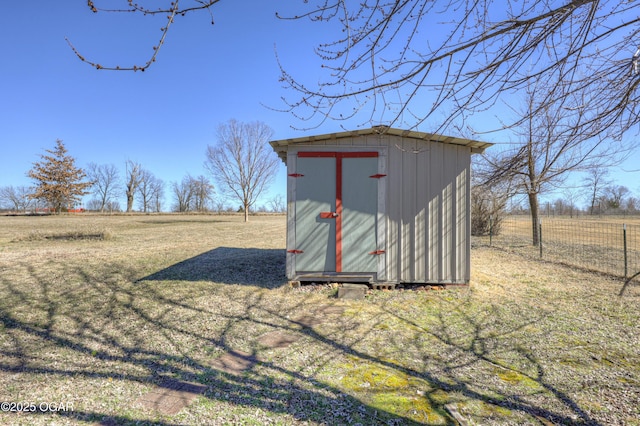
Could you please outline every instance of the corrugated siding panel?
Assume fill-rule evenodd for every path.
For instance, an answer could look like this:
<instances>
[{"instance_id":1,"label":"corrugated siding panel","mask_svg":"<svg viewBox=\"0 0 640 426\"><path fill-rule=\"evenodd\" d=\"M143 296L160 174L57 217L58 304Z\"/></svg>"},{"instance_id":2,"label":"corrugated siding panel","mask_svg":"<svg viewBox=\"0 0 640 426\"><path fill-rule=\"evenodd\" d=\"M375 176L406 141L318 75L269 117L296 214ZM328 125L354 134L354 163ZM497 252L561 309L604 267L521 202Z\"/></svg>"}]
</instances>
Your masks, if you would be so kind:
<instances>
[{"instance_id":1,"label":"corrugated siding panel","mask_svg":"<svg viewBox=\"0 0 640 426\"><path fill-rule=\"evenodd\" d=\"M296 185L295 178L288 176L287 189L287 245L286 243L287 250L291 250L295 249L296 234L295 233L295 213ZM289 280L295 278L295 255L291 253L287 252L286 257L286 274ZM291 174L296 173L297 165L297 157L293 152L288 152L287 157L287 174Z\"/></svg>"},{"instance_id":2,"label":"corrugated siding panel","mask_svg":"<svg viewBox=\"0 0 640 426\"><path fill-rule=\"evenodd\" d=\"M417 156L414 152L416 148L416 141L409 139L402 139L402 186L400 190L402 194L401 235L401 276L404 281L415 281L415 234L416 200L417 182L416 178Z\"/></svg>"},{"instance_id":3,"label":"corrugated siding panel","mask_svg":"<svg viewBox=\"0 0 640 426\"><path fill-rule=\"evenodd\" d=\"M430 189L428 184L431 167L430 160L430 147L422 147L417 154L416 172L416 193L415 197L416 201L415 230L415 271L414 280L417 282L424 282L427 280L428 260L428 229L429 223L428 204Z\"/></svg>"},{"instance_id":4,"label":"corrugated siding panel","mask_svg":"<svg viewBox=\"0 0 640 426\"><path fill-rule=\"evenodd\" d=\"M457 273L455 278L457 282L468 282L470 278L470 172L469 168L470 156L469 152L462 148L458 148L458 163L456 180L457 194L457 227L458 231L457 246Z\"/></svg>"},{"instance_id":5,"label":"corrugated siding panel","mask_svg":"<svg viewBox=\"0 0 640 426\"><path fill-rule=\"evenodd\" d=\"M401 252L402 200L402 180L403 176L402 151L395 146L398 138L387 136L389 145L388 158L387 195L387 271L388 274L387 279L392 282L398 282L401 278L400 270L401 268Z\"/></svg>"},{"instance_id":6,"label":"corrugated siding panel","mask_svg":"<svg viewBox=\"0 0 640 426\"><path fill-rule=\"evenodd\" d=\"M452 183L448 182L443 191L443 207L442 205L443 215L441 224L442 228L442 244L443 248L442 255L442 268L439 281L446 282L451 279L452 269L451 264L454 258L452 251L453 251L453 221L454 211L452 199L453 198Z\"/></svg>"},{"instance_id":7,"label":"corrugated siding panel","mask_svg":"<svg viewBox=\"0 0 640 426\"><path fill-rule=\"evenodd\" d=\"M382 177L378 183L378 198L377 235L378 249L385 250L385 254L377 256L378 266L378 279L381 281L388 281L387 257L389 256L387 248L387 210L386 203L388 191L388 177ZM378 166L378 174L387 175L388 171L388 152L386 148L380 150ZM380 138L377 138L379 143Z\"/></svg>"},{"instance_id":8,"label":"corrugated siding panel","mask_svg":"<svg viewBox=\"0 0 640 426\"><path fill-rule=\"evenodd\" d=\"M402 282L426 282L455 283L468 282L469 268L469 215L469 170L470 152L468 148L432 143L427 145L413 140L393 137L389 141L387 203L387 252L388 280Z\"/></svg>"},{"instance_id":9,"label":"corrugated siding panel","mask_svg":"<svg viewBox=\"0 0 640 426\"><path fill-rule=\"evenodd\" d=\"M439 280L440 273L441 259L440 253L442 252L441 247L441 242L439 222L440 215L440 195L438 194L432 197L429 201L428 243L428 272L427 281L436 282Z\"/></svg>"}]
</instances>

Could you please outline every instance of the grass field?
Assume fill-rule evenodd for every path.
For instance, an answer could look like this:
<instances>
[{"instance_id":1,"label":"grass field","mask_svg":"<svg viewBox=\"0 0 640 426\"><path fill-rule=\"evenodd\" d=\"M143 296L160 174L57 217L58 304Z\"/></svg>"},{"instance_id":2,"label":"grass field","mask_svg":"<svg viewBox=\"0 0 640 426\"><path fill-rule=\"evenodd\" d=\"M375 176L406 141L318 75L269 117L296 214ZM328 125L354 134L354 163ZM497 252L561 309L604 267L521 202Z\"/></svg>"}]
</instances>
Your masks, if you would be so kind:
<instances>
[{"instance_id":1,"label":"grass field","mask_svg":"<svg viewBox=\"0 0 640 426\"><path fill-rule=\"evenodd\" d=\"M54 406L58 411L0 412L0 424L158 424L162 425L363 424L455 424L454 411L469 424L531 424L640 425L640 285L545 262L538 262L486 246L474 248L472 255L472 283L468 289L433 291L374 291L363 301L336 300L333 287L288 289L284 272L285 217L255 217L246 225L234 216L80 216L0 217L0 401ZM205 387L192 402L172 416L142 404L140 399L165 387L168 379L185 381ZM241 354L245 363L240 372L220 367L230 354ZM289 344L269 345L263 342L276 331L289 338Z\"/></svg>"},{"instance_id":2,"label":"grass field","mask_svg":"<svg viewBox=\"0 0 640 426\"><path fill-rule=\"evenodd\" d=\"M583 216L579 218L561 217L545 217L541 218L543 248L542 259L626 278L640 273L640 216ZM508 216L502 223L500 233L492 238L492 245L503 248L527 257L540 258L540 247L532 245L532 226L529 216ZM489 237L483 237L477 240L489 245Z\"/></svg>"}]
</instances>

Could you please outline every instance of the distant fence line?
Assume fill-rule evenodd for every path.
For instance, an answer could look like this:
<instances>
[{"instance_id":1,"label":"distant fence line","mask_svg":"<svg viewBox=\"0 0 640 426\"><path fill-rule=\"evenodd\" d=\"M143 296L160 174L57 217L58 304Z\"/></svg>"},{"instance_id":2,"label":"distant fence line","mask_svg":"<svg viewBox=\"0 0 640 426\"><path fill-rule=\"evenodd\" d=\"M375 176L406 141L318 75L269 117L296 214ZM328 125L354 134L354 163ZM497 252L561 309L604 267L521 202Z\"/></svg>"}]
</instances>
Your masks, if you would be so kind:
<instances>
[{"instance_id":1,"label":"distant fence line","mask_svg":"<svg viewBox=\"0 0 640 426\"><path fill-rule=\"evenodd\" d=\"M533 258L539 258L625 278L630 278L640 272L640 217L619 217L602 220L579 218L542 218L538 225L541 238L541 245L535 246L531 243L533 231L530 216L509 216L502 221L499 234L479 237L482 242Z\"/></svg>"}]
</instances>

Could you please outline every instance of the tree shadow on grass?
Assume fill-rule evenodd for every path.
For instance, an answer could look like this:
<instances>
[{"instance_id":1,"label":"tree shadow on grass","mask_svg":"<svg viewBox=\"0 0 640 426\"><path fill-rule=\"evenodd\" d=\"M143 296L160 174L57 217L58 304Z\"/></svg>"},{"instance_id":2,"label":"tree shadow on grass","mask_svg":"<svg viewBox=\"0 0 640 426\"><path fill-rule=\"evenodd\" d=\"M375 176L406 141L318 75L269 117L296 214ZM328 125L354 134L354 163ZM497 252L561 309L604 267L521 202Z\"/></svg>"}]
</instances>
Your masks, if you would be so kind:
<instances>
[{"instance_id":1,"label":"tree shadow on grass","mask_svg":"<svg viewBox=\"0 0 640 426\"><path fill-rule=\"evenodd\" d=\"M273 314L262 307L264 295L255 297L248 291L241 300L243 308L232 314L221 309L202 306L189 296L181 296L154 285L131 286L106 280L102 274L89 268L65 267L62 272L69 282L74 277L82 278L78 284L63 284L26 265L34 284L28 291L0 276L0 288L13 294L12 300L0 304L0 375L9 375L21 379L12 385L14 394L4 397L19 402L15 392L27 383L62 380L69 389L68 395L73 395L72 383L101 381L105 384L95 394L108 393L109 383L141 384L155 388L165 387L175 379L204 385L207 389L200 397L201 409L219 411L210 404L224 404L230 417L224 419L226 425L244 423L249 417L257 422L269 419L271 413L285 416L285 421L325 424L348 424L359 419L367 424L421 424L408 418L373 408L335 387L316 383L303 368L294 368L278 360L260 359L260 349L252 344L251 367L239 375L219 370L212 365L217 353L234 352L234 328L256 324L263 328L300 332L300 324L286 317L304 308L295 304ZM39 411L19 414L21 419L42 416L46 422L58 417L94 425L149 424L166 426L185 423L181 418L143 411L135 401L127 400L120 414L113 414L113 407L103 410L73 404L73 409L54 412ZM207 316L212 323L223 324L222 329L214 333L192 325L184 319ZM191 289L203 297L211 290L210 286L202 284ZM135 274L123 267L108 267L125 276ZM39 305L26 316L20 307L35 304ZM15 413L0 413L0 423L12 417ZM189 351L180 341L196 344L197 349ZM100 398L111 398L111 404L124 397L111 395ZM208 357L207 347L215 351ZM272 318L261 318L267 312Z\"/></svg>"},{"instance_id":2,"label":"tree shadow on grass","mask_svg":"<svg viewBox=\"0 0 640 426\"><path fill-rule=\"evenodd\" d=\"M109 393L109 383L118 383L135 396L149 388L163 387L167 377L200 384L207 387L192 411L229 414L225 424L266 421L270 415L278 415L280 421L325 424L422 424L393 410L396 401L421 402L434 409L441 423L455 424L435 394L440 390L455 398L476 402L562 424L600 425L566 393L547 382L543 363L513 344L511 337L544 318L543 314L522 311L515 322L496 306L489 312L474 313L465 306L449 306L441 300L442 313L431 316L428 327L403 314L406 308L392 307L365 320L362 313L333 328L307 326L300 319L301 314L312 314L303 297L279 298L284 293L233 289L193 278L202 275L218 276L220 283L257 285L250 275L236 274L234 279L224 277L221 268L251 264L258 269L257 260L283 257L283 250L219 248L178 264L133 284L136 271L121 264L62 266L52 271L16 264L10 268L23 268L29 279L18 285L9 278L0 277L0 288L7 297L0 299L0 376L16 378L12 398L29 391L31 386L56 386L45 382L95 386L96 380L105 386L96 388L96 398L127 405L124 414L114 414L113 406L87 403L75 406L73 412L39 413L49 420L59 416L94 424L184 424L183 417L164 416L144 411L125 395ZM533 381L552 399L561 402L561 409L547 407L538 400L528 400L489 381L480 386L469 374L469 369L487 371L494 369ZM253 340L269 330L301 335L300 344L273 356ZM240 350L247 352L248 369L238 375L219 370L212 363L223 354ZM379 335L385 347L392 346L404 354L396 361L364 341L368 337ZM395 398L394 382L425 383L414 395ZM528 361L529 369L521 371L499 359L509 353ZM413 338L387 330L389 317L413 333ZM346 392L340 374L355 376L358 370L362 379L352 383L353 396ZM320 383L316 379L325 368L336 370L332 381ZM215 292L222 293L224 303L207 303ZM380 390L367 381L377 375L383 376ZM426 352L430 346L444 349L442 354ZM496 335L495 322L506 324ZM209 255L205 267L196 259ZM153 280L176 280L159 286ZM367 392L373 402L357 398ZM413 353L415 364L410 363L405 353ZM193 285L181 284L189 276Z\"/></svg>"},{"instance_id":3,"label":"tree shadow on grass","mask_svg":"<svg viewBox=\"0 0 640 426\"><path fill-rule=\"evenodd\" d=\"M223 247L219 247L178 263L143 278L138 281L162 281L169 280L192 281L210 281L223 284L232 284L256 286L271 289L280 287L286 283L285 268L286 253L284 249L270 249Z\"/></svg>"}]
</instances>

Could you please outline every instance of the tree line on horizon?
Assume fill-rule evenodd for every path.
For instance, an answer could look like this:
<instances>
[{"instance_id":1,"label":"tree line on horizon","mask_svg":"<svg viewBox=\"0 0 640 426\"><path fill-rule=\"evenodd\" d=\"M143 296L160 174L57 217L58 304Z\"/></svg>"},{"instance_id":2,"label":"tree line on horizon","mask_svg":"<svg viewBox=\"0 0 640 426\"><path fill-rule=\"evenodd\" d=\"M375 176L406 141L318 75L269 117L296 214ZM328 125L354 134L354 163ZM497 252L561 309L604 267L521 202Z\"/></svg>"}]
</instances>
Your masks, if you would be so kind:
<instances>
[{"instance_id":1,"label":"tree line on horizon","mask_svg":"<svg viewBox=\"0 0 640 426\"><path fill-rule=\"evenodd\" d=\"M499 234L502 221L507 215L525 215L536 218L534 223L538 223L541 217L562 216L573 218L589 216L618 215L635 215L640 214L640 197L626 186L617 184L609 175L609 167L598 166L587 170L581 180L575 184L566 187L555 198L550 196L544 201L537 204L537 211L533 214L527 193L512 187L509 182L502 181L494 182L489 185L481 179L485 176L481 173L475 174L472 180L471 200L472 218L472 235L489 235L489 231L495 235ZM536 241L532 239L534 246Z\"/></svg>"},{"instance_id":2,"label":"tree line on horizon","mask_svg":"<svg viewBox=\"0 0 640 426\"><path fill-rule=\"evenodd\" d=\"M46 151L26 174L34 181L34 186L0 186L0 209L11 210L22 213L44 211L59 213L74 209L85 196L92 195L84 210L102 212L133 212L137 204L138 211L146 213L166 211L164 204L167 190L172 198L171 212L242 211L247 222L249 211L263 211L282 212L286 209L283 197L278 195L256 209L255 204L273 180L277 171L278 159L267 143L274 133L270 127L259 121L246 123L230 120L218 127L217 144L208 146L204 166L217 183L218 187L205 175L193 176L187 173L181 181L166 183L136 161L126 160L123 176L114 164L103 164L89 163L85 170L76 166L74 157L69 154L62 140L58 139L54 148ZM227 206L230 200L238 202L240 206L237 210ZM119 199L126 199L125 210L121 207Z\"/></svg>"}]
</instances>

